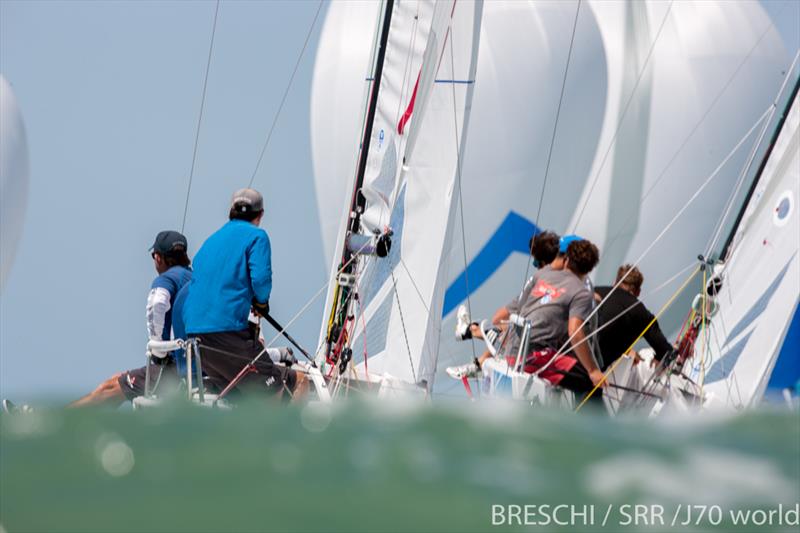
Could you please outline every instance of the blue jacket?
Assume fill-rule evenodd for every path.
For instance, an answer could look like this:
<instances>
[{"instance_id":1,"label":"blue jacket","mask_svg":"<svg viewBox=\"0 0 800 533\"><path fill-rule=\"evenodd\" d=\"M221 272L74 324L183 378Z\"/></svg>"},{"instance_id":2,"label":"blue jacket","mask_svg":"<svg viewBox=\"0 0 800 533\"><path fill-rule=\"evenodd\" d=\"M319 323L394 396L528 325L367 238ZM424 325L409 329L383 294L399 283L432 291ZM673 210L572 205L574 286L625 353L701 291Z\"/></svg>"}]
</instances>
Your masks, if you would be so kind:
<instances>
[{"instance_id":1,"label":"blue jacket","mask_svg":"<svg viewBox=\"0 0 800 533\"><path fill-rule=\"evenodd\" d=\"M172 330L175 339L187 339L184 318L185 304L188 294L189 285L187 282L178 292L175 297L172 307ZM186 371L185 350L183 349L173 351L173 356L176 363L179 376L184 376Z\"/></svg>"},{"instance_id":2,"label":"blue jacket","mask_svg":"<svg viewBox=\"0 0 800 533\"><path fill-rule=\"evenodd\" d=\"M188 335L205 333L239 331L247 329L247 320L253 299L263 304L269 300L272 284L271 251L268 233L249 222L238 220L231 220L207 239L195 256L193 263L193 275L183 314Z\"/></svg>"},{"instance_id":3,"label":"blue jacket","mask_svg":"<svg viewBox=\"0 0 800 533\"><path fill-rule=\"evenodd\" d=\"M181 266L173 266L163 273L156 277L151 285L151 289L163 288L169 292L170 296L170 308L166 313L164 317L164 326L162 334L162 340L170 340L173 321L173 313L178 292L191 280L192 274L192 269Z\"/></svg>"}]
</instances>

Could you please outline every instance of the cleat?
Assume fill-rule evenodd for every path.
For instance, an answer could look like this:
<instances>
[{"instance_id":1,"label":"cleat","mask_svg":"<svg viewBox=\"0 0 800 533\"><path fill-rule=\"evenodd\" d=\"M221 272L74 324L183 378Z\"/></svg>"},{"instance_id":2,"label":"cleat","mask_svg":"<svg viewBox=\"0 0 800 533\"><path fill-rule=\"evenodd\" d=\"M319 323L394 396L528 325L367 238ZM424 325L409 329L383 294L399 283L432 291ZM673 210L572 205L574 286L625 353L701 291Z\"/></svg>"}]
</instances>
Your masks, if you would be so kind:
<instances>
[{"instance_id":1,"label":"cleat","mask_svg":"<svg viewBox=\"0 0 800 533\"><path fill-rule=\"evenodd\" d=\"M454 379L460 380L464 378L470 378L477 377L480 372L480 369L475 361L464 365L449 367L446 370L447 374Z\"/></svg>"},{"instance_id":2,"label":"cleat","mask_svg":"<svg viewBox=\"0 0 800 533\"><path fill-rule=\"evenodd\" d=\"M456 340L467 340L472 338L470 327L471 327L471 323L468 311L466 306L460 305L457 311L457 321L455 331Z\"/></svg>"}]
</instances>

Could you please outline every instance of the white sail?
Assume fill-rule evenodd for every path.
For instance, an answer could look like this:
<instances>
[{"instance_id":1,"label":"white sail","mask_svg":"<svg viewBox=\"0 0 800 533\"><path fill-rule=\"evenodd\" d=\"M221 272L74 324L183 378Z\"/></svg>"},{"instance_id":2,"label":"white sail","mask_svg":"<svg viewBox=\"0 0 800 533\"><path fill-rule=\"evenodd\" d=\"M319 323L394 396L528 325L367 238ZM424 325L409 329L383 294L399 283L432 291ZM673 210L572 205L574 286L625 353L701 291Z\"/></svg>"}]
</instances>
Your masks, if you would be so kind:
<instances>
[{"instance_id":1,"label":"white sail","mask_svg":"<svg viewBox=\"0 0 800 533\"><path fill-rule=\"evenodd\" d=\"M474 317L488 316L519 291L529 262L525 247L534 228L577 233L599 244L602 259L594 278L597 284L610 283L619 264L636 260L772 101L790 59L762 7L756 3L676 3L652 2L594 2L582 4L540 212L537 216L576 9L573 2L541 3L492 2L486 5L472 117L473 134L464 152L464 227L467 269L460 238L454 239L449 289L445 299L445 332L452 331L456 305L469 302ZM703 252L748 152L744 148L641 263L646 279L645 292L671 278ZM439 366L469 361L473 349L443 335ZM650 308L658 309L680 283L680 279L645 301ZM674 320L661 320L667 333L681 322ZM510 61L523 55L527 61ZM738 67L738 74L725 86Z\"/></svg>"},{"instance_id":2,"label":"white sail","mask_svg":"<svg viewBox=\"0 0 800 533\"><path fill-rule=\"evenodd\" d=\"M744 213L734 238L723 270L723 287L718 296L719 313L711 319L708 333L698 338L692 378L703 384L705 394L710 397L710 403L735 407L747 407L761 399L800 298L800 221L797 210L800 191L800 100L795 92L791 107Z\"/></svg>"},{"instance_id":3,"label":"white sail","mask_svg":"<svg viewBox=\"0 0 800 533\"><path fill-rule=\"evenodd\" d=\"M0 245L0 288L4 287L14 260L21 235L27 200L29 166L27 144L24 125L17 101L10 85L4 77L0 75Z\"/></svg>"},{"instance_id":4,"label":"white sail","mask_svg":"<svg viewBox=\"0 0 800 533\"><path fill-rule=\"evenodd\" d=\"M326 263L333 259L343 205L348 202L348 186L355 172L361 129L364 119L364 105L370 85L371 64L381 7L379 2L350 1L342 0L328 3L326 19L320 35L313 76L310 113L310 125L315 185Z\"/></svg>"},{"instance_id":5,"label":"white sail","mask_svg":"<svg viewBox=\"0 0 800 533\"><path fill-rule=\"evenodd\" d=\"M361 224L368 229L390 227L394 233L392 251L386 258L362 257L356 277L358 298L351 310L356 316L350 342L358 368L364 373L387 374L406 382L415 383L431 379L435 369L445 269L442 262L448 236L452 231L453 192L458 175L459 157L463 149L475 67L482 2L402 2L394 4L362 188L366 205Z\"/></svg>"},{"instance_id":6,"label":"white sail","mask_svg":"<svg viewBox=\"0 0 800 533\"><path fill-rule=\"evenodd\" d=\"M462 173L464 217L458 212L450 247L445 299L440 365L466 361L473 354L470 346L452 341L450 333L456 305L469 301L475 316L487 316L520 290L528 262L525 246L535 226L565 232L572 228L600 244L603 257L596 281L605 284L620 262L635 259L772 101L789 59L763 8L756 2L716 3L674 2L669 13L667 2L583 2L575 30L571 61L551 154L550 149L578 2L492 1L484 6L474 97L470 121L472 133L465 146ZM686 213L643 263L647 289L666 281L703 251L746 154L746 149L706 189L701 200ZM350 191L343 176L341 200L320 203L322 219L329 210L339 211ZM312 131L315 146L334 142L319 128ZM646 302L656 309L670 293L669 287ZM551 160L540 214L538 210L549 154ZM323 241L335 240L335 227L323 228ZM341 32L367 31L346 23ZM334 160L314 162L316 167L336 164ZM351 153L338 154L354 167Z\"/></svg>"}]
</instances>

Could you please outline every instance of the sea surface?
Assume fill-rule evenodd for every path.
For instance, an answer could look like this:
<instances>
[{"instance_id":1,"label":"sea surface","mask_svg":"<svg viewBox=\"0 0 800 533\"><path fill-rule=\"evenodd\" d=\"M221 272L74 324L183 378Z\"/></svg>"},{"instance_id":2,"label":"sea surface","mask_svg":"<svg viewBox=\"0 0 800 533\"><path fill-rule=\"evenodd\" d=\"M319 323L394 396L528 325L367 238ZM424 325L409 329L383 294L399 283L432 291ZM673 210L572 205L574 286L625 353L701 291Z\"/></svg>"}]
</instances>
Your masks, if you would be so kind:
<instances>
[{"instance_id":1,"label":"sea surface","mask_svg":"<svg viewBox=\"0 0 800 533\"><path fill-rule=\"evenodd\" d=\"M245 405L230 411L184 406L143 411L46 409L26 414L0 416L0 531L9 533L37 531L534 531L798 531L796 505L800 497L800 416L787 410L768 410L725 416L673 414L658 420L551 411L501 403L476 402L420 404L373 402L319 406ZM748 513L748 523L732 524L736 513Z\"/></svg>"}]
</instances>

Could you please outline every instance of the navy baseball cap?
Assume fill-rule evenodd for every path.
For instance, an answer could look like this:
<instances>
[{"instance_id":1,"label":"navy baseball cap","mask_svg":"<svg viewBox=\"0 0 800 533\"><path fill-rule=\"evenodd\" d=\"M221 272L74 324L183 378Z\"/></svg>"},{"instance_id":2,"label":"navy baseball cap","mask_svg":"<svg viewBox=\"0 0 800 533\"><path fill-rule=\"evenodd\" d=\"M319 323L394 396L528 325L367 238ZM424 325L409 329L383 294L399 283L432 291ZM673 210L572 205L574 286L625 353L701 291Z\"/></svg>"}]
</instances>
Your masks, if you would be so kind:
<instances>
[{"instance_id":1,"label":"navy baseball cap","mask_svg":"<svg viewBox=\"0 0 800 533\"><path fill-rule=\"evenodd\" d=\"M577 235L572 234L566 235L561 237L559 241L559 254L566 254L569 244L576 241L584 240L583 238Z\"/></svg>"},{"instance_id":2,"label":"navy baseball cap","mask_svg":"<svg viewBox=\"0 0 800 533\"><path fill-rule=\"evenodd\" d=\"M159 232L153 244L150 249L151 251L163 254L173 251L180 250L188 250L188 244L186 238L180 233L176 231L167 230Z\"/></svg>"}]
</instances>

